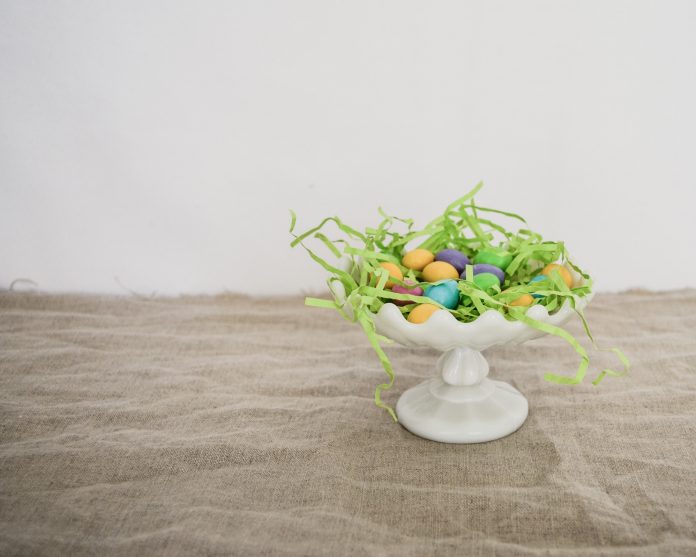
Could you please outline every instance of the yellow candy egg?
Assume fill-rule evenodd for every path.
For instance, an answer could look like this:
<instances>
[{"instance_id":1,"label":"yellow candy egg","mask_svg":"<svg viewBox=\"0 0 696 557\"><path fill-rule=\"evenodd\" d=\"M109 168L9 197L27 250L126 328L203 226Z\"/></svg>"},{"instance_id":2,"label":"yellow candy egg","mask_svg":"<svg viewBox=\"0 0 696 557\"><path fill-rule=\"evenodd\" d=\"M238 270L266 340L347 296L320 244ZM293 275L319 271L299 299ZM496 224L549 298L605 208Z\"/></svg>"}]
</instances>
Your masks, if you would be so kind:
<instances>
[{"instance_id":1,"label":"yellow candy egg","mask_svg":"<svg viewBox=\"0 0 696 557\"><path fill-rule=\"evenodd\" d=\"M421 324L427 321L433 313L441 309L439 307L432 304L421 304L412 309L408 317L408 321L415 324Z\"/></svg>"},{"instance_id":2,"label":"yellow candy egg","mask_svg":"<svg viewBox=\"0 0 696 557\"><path fill-rule=\"evenodd\" d=\"M382 268L386 269L391 277L400 281L403 281L403 274L399 267L395 264L390 262L383 262L379 264ZM392 281L388 280L385 285L387 289L392 287L396 284Z\"/></svg>"},{"instance_id":3,"label":"yellow candy egg","mask_svg":"<svg viewBox=\"0 0 696 557\"><path fill-rule=\"evenodd\" d=\"M557 270L562 279L568 287L568 288L572 288L573 283L573 279L568 269L561 265L557 264L549 264L544 267L541 273L546 276L550 276L551 272Z\"/></svg>"},{"instance_id":4,"label":"yellow candy egg","mask_svg":"<svg viewBox=\"0 0 696 557\"><path fill-rule=\"evenodd\" d=\"M529 294L522 294L521 296L514 300L508 303L511 306L523 306L523 307L532 305L534 302L534 298Z\"/></svg>"},{"instance_id":5,"label":"yellow candy egg","mask_svg":"<svg viewBox=\"0 0 696 557\"><path fill-rule=\"evenodd\" d=\"M435 261L427 265L426 265L422 272L422 277L424 281L431 282L436 282L441 280L450 279L456 280L460 278L459 274L454 266L449 263L442 261Z\"/></svg>"},{"instance_id":6,"label":"yellow candy egg","mask_svg":"<svg viewBox=\"0 0 696 557\"><path fill-rule=\"evenodd\" d=\"M406 267L413 270L420 271L427 265L434 261L434 254L428 250L420 248L407 252L402 259L402 264Z\"/></svg>"}]
</instances>

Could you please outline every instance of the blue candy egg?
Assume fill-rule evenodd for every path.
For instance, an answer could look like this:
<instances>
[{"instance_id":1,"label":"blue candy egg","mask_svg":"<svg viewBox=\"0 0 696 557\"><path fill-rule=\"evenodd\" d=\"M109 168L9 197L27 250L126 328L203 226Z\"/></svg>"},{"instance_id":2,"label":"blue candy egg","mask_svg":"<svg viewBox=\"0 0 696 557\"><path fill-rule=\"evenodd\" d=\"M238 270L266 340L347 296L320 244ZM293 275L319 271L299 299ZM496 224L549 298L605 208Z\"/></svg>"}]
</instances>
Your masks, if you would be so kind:
<instances>
[{"instance_id":1,"label":"blue candy egg","mask_svg":"<svg viewBox=\"0 0 696 557\"><path fill-rule=\"evenodd\" d=\"M449 309L454 309L458 306L460 293L457 287L457 282L453 280L445 280L429 286L425 289L424 296L428 297Z\"/></svg>"},{"instance_id":2,"label":"blue candy egg","mask_svg":"<svg viewBox=\"0 0 696 557\"><path fill-rule=\"evenodd\" d=\"M546 281L548 277L544 275L537 275L530 280L529 283L530 284L537 282ZM542 298L545 296L543 295L534 293L532 296L537 299Z\"/></svg>"}]
</instances>

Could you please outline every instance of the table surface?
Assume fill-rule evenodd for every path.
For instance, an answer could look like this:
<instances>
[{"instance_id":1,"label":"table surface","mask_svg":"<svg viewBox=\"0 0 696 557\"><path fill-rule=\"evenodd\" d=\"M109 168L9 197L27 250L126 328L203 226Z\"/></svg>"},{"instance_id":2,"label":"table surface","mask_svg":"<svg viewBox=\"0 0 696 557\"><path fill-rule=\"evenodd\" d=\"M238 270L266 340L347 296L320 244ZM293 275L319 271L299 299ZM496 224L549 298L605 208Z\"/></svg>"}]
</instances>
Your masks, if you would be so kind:
<instances>
[{"instance_id":1,"label":"table surface","mask_svg":"<svg viewBox=\"0 0 696 557\"><path fill-rule=\"evenodd\" d=\"M0 555L102 554L175 555L591 555L696 555L696 290L659 293L634 292L598 295L586 313L601 346L620 346L634 363L629 377L606 379L601 385L559 386L543 381L544 371L574 373L578 355L560 339L549 337L518 346L488 349L492 377L510 382L528 397L531 415L521 429L507 438L480 445L444 445L416 438L373 405L373 388L386 377L361 330L332 311L304 307L300 298L257 300L235 295L152 299L5 292L0 299ZM394 405L400 393L433 374L437 352L389 346L398 379L384 399ZM593 352L592 370L617 364L612 353ZM569 329L581 336L577 321Z\"/></svg>"}]
</instances>

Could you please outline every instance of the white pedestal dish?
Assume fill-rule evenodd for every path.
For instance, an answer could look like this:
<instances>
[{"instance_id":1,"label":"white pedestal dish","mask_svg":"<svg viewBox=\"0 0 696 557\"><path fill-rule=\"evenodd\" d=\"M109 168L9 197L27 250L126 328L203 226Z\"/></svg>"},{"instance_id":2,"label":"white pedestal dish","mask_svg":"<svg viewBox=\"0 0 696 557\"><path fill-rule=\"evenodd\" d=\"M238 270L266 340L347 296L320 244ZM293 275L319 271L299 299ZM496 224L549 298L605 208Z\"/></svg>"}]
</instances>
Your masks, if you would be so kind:
<instances>
[{"instance_id":1,"label":"white pedestal dish","mask_svg":"<svg viewBox=\"0 0 696 557\"><path fill-rule=\"evenodd\" d=\"M472 322L463 324L447 311L436 311L425 323L415 324L408 322L395 304L385 303L373 317L377 332L403 345L413 347L429 347L443 352L436 364L437 376L404 392L397 402L396 411L400 423L411 432L423 438L446 443L474 443L491 441L513 433L523 424L528 414L528 402L520 392L509 384L488 378L489 366L481 351L493 346L522 343L542 336L546 333L518 321L508 321L499 311L489 310ZM532 306L526 311L529 318L559 327L575 313L567 301L559 310L551 314L541 305ZM338 303L343 303L345 297L341 284L335 282L333 290ZM576 308L583 309L592 298L591 294L581 298L576 298ZM343 309L350 311L349 303Z\"/></svg>"}]
</instances>

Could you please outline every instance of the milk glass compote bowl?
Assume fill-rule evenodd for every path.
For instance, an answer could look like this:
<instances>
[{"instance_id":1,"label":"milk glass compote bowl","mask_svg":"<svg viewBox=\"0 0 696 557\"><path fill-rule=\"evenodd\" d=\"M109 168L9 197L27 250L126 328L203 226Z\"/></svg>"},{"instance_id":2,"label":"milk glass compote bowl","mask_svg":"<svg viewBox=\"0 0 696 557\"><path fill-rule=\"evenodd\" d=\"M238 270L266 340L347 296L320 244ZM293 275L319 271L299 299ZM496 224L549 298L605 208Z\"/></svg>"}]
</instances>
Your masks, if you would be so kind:
<instances>
[{"instance_id":1,"label":"milk glass compote bowl","mask_svg":"<svg viewBox=\"0 0 696 557\"><path fill-rule=\"evenodd\" d=\"M519 321L508 321L499 311L489 310L472 322L459 322L449 311L436 311L424 324L409 323L394 303L385 303L372 317L378 333L408 347L426 347L443 352L436 363L436 375L403 393L397 402L396 411L400 423L411 432L423 438L446 443L475 443L491 441L509 435L521 427L528 415L528 401L519 391L507 383L488 378L489 365L482 352L494 346L517 345L546 334ZM559 327L576 313L567 301L551 315L543 305L530 306L526 313L532 319ZM335 298L348 312L351 308L345 302L345 291L337 281L332 287ZM581 310L591 301L592 293L575 299L577 309Z\"/></svg>"}]
</instances>

